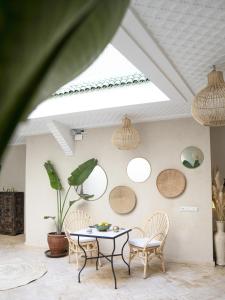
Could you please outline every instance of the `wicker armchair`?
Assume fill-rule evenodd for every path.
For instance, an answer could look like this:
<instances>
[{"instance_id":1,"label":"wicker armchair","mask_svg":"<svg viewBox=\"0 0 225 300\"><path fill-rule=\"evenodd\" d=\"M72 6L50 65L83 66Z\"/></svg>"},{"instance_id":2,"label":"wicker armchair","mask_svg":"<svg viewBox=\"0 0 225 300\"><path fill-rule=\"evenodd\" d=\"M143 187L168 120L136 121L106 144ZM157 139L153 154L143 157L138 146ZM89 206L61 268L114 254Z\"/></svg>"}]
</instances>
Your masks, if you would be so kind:
<instances>
[{"instance_id":1,"label":"wicker armchair","mask_svg":"<svg viewBox=\"0 0 225 300\"><path fill-rule=\"evenodd\" d=\"M130 239L129 242L130 251L129 258L129 264L133 258L137 256L141 259L144 265L144 278L146 278L147 268L150 261L154 256L158 257L161 261L162 267L162 271L165 272L165 265L163 251L166 238L168 233L169 227L169 220L167 214L163 212L158 211L153 214L147 221L144 230L138 227L132 228L137 230L141 233L142 237L138 238Z\"/></svg>"},{"instance_id":2,"label":"wicker armchair","mask_svg":"<svg viewBox=\"0 0 225 300\"><path fill-rule=\"evenodd\" d=\"M65 220L64 225L64 229L69 245L69 262L71 262L71 257L74 253L76 257L76 265L78 270L79 268L79 258L83 253L78 244L78 240L77 237L70 235L70 233L83 229L87 228L89 225L93 225L93 223L90 216L87 215L84 211L80 210L75 210L68 214ZM88 255L92 256L93 252L96 254L97 252L97 243L95 238L89 237L80 237L79 241L82 246L87 254Z\"/></svg>"}]
</instances>

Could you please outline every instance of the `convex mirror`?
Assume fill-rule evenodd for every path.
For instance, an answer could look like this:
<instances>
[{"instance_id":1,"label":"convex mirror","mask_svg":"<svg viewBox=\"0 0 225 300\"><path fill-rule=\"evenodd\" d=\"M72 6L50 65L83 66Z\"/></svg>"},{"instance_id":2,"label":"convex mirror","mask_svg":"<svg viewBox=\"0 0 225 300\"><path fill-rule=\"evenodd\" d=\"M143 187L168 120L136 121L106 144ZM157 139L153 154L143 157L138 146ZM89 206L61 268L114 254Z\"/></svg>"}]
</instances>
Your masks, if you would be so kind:
<instances>
[{"instance_id":1,"label":"convex mirror","mask_svg":"<svg viewBox=\"0 0 225 300\"><path fill-rule=\"evenodd\" d=\"M204 156L202 152L199 148L192 146L191 146L184 149L181 154L181 158L182 164L186 167L190 169L193 169L199 167L202 163L204 159Z\"/></svg>"}]
</instances>

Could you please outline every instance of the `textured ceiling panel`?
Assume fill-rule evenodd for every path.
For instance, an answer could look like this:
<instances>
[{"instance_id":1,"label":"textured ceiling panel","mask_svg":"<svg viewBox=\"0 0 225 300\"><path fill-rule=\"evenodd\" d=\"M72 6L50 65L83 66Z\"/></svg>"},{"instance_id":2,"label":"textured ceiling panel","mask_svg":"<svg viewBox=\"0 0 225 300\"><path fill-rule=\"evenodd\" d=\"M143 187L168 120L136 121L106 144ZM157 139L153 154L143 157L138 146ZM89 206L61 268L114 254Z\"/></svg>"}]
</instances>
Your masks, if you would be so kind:
<instances>
[{"instance_id":1,"label":"textured ceiling panel","mask_svg":"<svg viewBox=\"0 0 225 300\"><path fill-rule=\"evenodd\" d=\"M206 84L206 76L213 64L225 62L225 0L161 0L132 0L132 8L136 14L173 64L190 87L195 93Z\"/></svg>"},{"instance_id":2,"label":"textured ceiling panel","mask_svg":"<svg viewBox=\"0 0 225 300\"><path fill-rule=\"evenodd\" d=\"M49 133L49 129L47 125L52 120L60 122L66 125L71 129L78 128L88 128L101 127L121 124L122 117L126 114L130 117L133 123L137 123L147 121L190 116L190 108L188 104L184 104L179 102L171 101L167 101L164 103L156 103L137 105L132 105L124 107L119 107L115 108L98 110L86 112L79 112L70 114L54 116L55 117L48 117L29 120L20 125L17 131L17 135L24 136L36 135Z\"/></svg>"}]
</instances>

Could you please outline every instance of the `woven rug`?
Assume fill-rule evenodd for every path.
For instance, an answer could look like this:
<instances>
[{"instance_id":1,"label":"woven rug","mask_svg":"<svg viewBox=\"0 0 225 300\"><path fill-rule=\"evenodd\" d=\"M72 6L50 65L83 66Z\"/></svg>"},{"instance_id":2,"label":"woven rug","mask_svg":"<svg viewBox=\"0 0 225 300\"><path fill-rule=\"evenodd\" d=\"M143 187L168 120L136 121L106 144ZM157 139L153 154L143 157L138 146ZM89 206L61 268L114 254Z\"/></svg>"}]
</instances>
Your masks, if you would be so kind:
<instances>
[{"instance_id":1,"label":"woven rug","mask_svg":"<svg viewBox=\"0 0 225 300\"><path fill-rule=\"evenodd\" d=\"M38 279L44 275L47 271L46 267L43 263L39 262L28 262L21 260L16 260L12 262L2 263L0 265L0 291L11 289L28 284L29 283Z\"/></svg>"}]
</instances>

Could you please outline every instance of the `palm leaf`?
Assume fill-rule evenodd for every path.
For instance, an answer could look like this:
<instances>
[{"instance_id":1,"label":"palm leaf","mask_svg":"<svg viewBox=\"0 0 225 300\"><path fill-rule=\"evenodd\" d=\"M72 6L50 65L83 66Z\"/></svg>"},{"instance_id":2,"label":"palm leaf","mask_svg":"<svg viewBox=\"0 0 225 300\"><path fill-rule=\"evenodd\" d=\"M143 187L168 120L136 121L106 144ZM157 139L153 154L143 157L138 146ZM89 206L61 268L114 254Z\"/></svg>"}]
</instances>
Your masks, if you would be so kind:
<instances>
[{"instance_id":1,"label":"palm leaf","mask_svg":"<svg viewBox=\"0 0 225 300\"><path fill-rule=\"evenodd\" d=\"M192 168L194 167L192 165L189 161L185 160L184 159L183 164L184 166L191 169Z\"/></svg>"},{"instance_id":2,"label":"palm leaf","mask_svg":"<svg viewBox=\"0 0 225 300\"><path fill-rule=\"evenodd\" d=\"M51 187L56 190L62 190L62 185L60 181L59 177L53 165L50 161L47 161L44 165L45 168L47 172L49 179Z\"/></svg>"},{"instance_id":3,"label":"palm leaf","mask_svg":"<svg viewBox=\"0 0 225 300\"><path fill-rule=\"evenodd\" d=\"M195 160L194 165L193 169L194 168L196 168L200 166L200 164L199 160Z\"/></svg>"},{"instance_id":4,"label":"palm leaf","mask_svg":"<svg viewBox=\"0 0 225 300\"><path fill-rule=\"evenodd\" d=\"M78 75L91 64L110 41L119 25L129 3L129 0L56 0L41 0L35 1L25 0L15 1L1 0L0 5L0 106L0 159L11 136L19 121L26 118L29 113L42 101L47 98L61 86Z\"/></svg>"},{"instance_id":5,"label":"palm leaf","mask_svg":"<svg viewBox=\"0 0 225 300\"><path fill-rule=\"evenodd\" d=\"M68 182L70 186L79 186L84 183L84 182L89 176L90 175L97 164L98 160L93 158L85 162L80 165L72 172L70 177L68 178Z\"/></svg>"}]
</instances>

